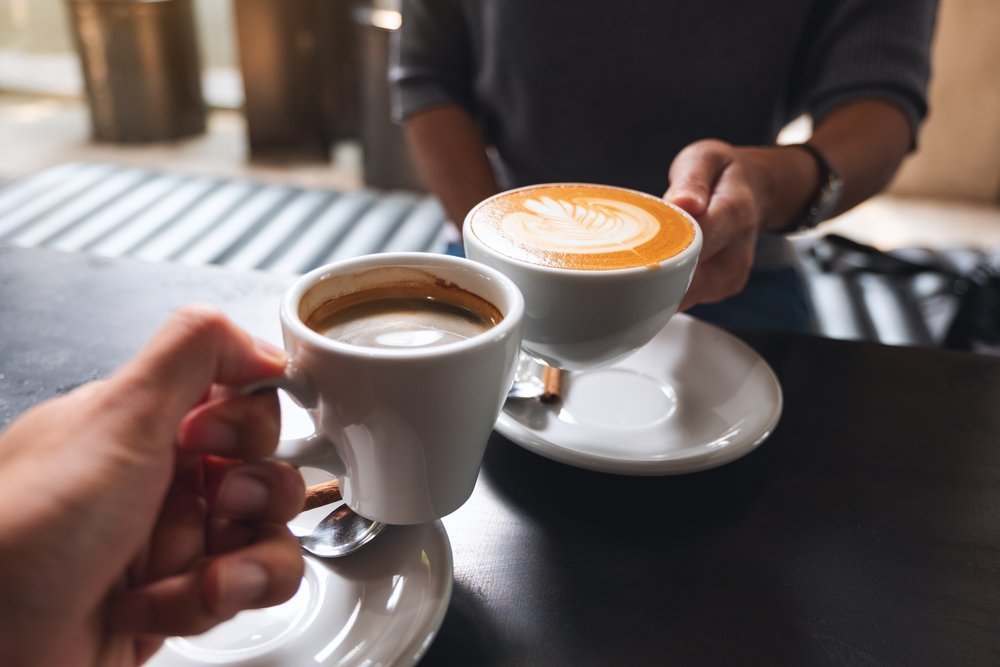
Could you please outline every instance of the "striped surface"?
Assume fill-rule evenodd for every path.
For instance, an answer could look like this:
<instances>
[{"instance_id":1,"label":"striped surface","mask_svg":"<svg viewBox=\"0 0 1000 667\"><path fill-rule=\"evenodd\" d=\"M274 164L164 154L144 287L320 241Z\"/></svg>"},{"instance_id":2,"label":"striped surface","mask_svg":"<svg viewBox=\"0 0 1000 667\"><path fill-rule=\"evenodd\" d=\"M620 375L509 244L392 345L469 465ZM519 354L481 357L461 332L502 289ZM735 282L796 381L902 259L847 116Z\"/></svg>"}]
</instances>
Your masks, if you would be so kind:
<instances>
[{"instance_id":1,"label":"striped surface","mask_svg":"<svg viewBox=\"0 0 1000 667\"><path fill-rule=\"evenodd\" d=\"M959 297L949 290L950 280L942 275L928 272L910 276L893 276L863 271L829 270L822 259L824 248L823 239L807 241L798 246L802 269L815 311L818 330L827 337L842 339L876 341L884 344L935 347L941 346L959 306ZM984 262L997 261L997 257L981 250L970 248L954 248L943 250L909 248L892 251L895 256L917 262L944 266L959 274L966 274ZM984 348L977 351L995 354L999 352Z\"/></svg>"},{"instance_id":2,"label":"striped surface","mask_svg":"<svg viewBox=\"0 0 1000 667\"><path fill-rule=\"evenodd\" d=\"M181 175L105 164L74 163L57 166L0 187L0 243L162 261L208 264L294 275L340 258L387 251L444 251L452 233L440 205L427 195L405 192L350 191L341 192L253 182ZM904 281L874 274L825 272L806 245L799 252L821 334L834 338L876 341L889 344L939 346L958 302L933 275ZM984 252L958 249L936 255L963 273L984 260Z\"/></svg>"},{"instance_id":3,"label":"striped surface","mask_svg":"<svg viewBox=\"0 0 1000 667\"><path fill-rule=\"evenodd\" d=\"M162 261L217 264L239 269L268 271L293 275L340 258L387 251L444 251L450 227L437 201L425 195L407 192L378 192L370 190L343 192L177 174L103 164L72 163L58 166L13 182L0 189L0 243Z\"/></svg>"}]
</instances>

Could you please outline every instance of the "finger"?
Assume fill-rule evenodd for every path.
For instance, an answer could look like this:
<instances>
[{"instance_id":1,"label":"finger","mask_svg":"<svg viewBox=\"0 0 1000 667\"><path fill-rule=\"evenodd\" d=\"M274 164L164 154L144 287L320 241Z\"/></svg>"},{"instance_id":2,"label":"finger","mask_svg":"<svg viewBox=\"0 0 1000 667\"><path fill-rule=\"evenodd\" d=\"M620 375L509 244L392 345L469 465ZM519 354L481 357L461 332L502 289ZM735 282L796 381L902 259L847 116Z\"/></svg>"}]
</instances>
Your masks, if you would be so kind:
<instances>
[{"instance_id":1,"label":"finger","mask_svg":"<svg viewBox=\"0 0 1000 667\"><path fill-rule=\"evenodd\" d=\"M207 553L211 555L219 555L236 551L247 547L254 543L257 537L257 528L252 524L236 520L219 518L212 518L206 529L206 543Z\"/></svg>"},{"instance_id":2,"label":"finger","mask_svg":"<svg viewBox=\"0 0 1000 667\"><path fill-rule=\"evenodd\" d=\"M240 384L281 374L285 363L284 353L270 345L255 340L235 325L219 311L207 306L187 306L176 311L137 356L112 378L123 395L129 396L139 415L157 425L169 426L171 431L189 409L206 393L213 383Z\"/></svg>"},{"instance_id":3,"label":"finger","mask_svg":"<svg viewBox=\"0 0 1000 667\"><path fill-rule=\"evenodd\" d=\"M65 395L77 401L90 401L102 391L106 385L107 379L97 379L85 383L76 387Z\"/></svg>"},{"instance_id":4,"label":"finger","mask_svg":"<svg viewBox=\"0 0 1000 667\"><path fill-rule=\"evenodd\" d=\"M263 461L237 465L228 469L210 492L210 506L213 517L229 519L284 522L296 516L301 510L304 500L304 481L298 470L285 463L274 461Z\"/></svg>"},{"instance_id":5,"label":"finger","mask_svg":"<svg viewBox=\"0 0 1000 667\"><path fill-rule=\"evenodd\" d=\"M697 219L706 213L716 184L724 171L733 161L732 149L729 145L719 141L707 140L693 143L678 153L671 165L669 172L670 185L663 198L682 208Z\"/></svg>"},{"instance_id":6,"label":"finger","mask_svg":"<svg viewBox=\"0 0 1000 667\"><path fill-rule=\"evenodd\" d=\"M744 256L751 257L754 250L758 225L758 210L753 192L747 184L741 168L734 164L727 168L720 177L705 214L700 221L703 234L703 245L700 257L709 260L723 252L732 252L734 247L738 247L737 258Z\"/></svg>"},{"instance_id":7,"label":"finger","mask_svg":"<svg viewBox=\"0 0 1000 667\"><path fill-rule=\"evenodd\" d=\"M213 559L206 568L204 593L209 607L223 614L235 613L243 609L267 607L285 602L296 592L304 571L304 563L298 542L284 524L264 524L257 542L246 548L230 554ZM263 578L266 583L258 585L258 581ZM258 569L263 571L264 577L260 576Z\"/></svg>"},{"instance_id":8,"label":"finger","mask_svg":"<svg viewBox=\"0 0 1000 667\"><path fill-rule=\"evenodd\" d=\"M206 476L201 455L180 452L175 459L174 482L170 486L160 508L147 545L134 560L130 568L130 581L135 585L140 585L181 571L188 568L205 553L205 522L210 514L209 505L206 495Z\"/></svg>"},{"instance_id":9,"label":"finger","mask_svg":"<svg viewBox=\"0 0 1000 667\"><path fill-rule=\"evenodd\" d=\"M267 390L248 395L238 395L212 401L194 408L184 419L179 430L178 440L181 447L186 450L240 459L260 459L273 454L280 435L280 409L276 390Z\"/></svg>"},{"instance_id":10,"label":"finger","mask_svg":"<svg viewBox=\"0 0 1000 667\"><path fill-rule=\"evenodd\" d=\"M109 617L112 629L121 633L163 636L199 634L232 617L239 611L276 605L288 600L296 591L302 576L304 565L297 543L284 525L267 524L261 527L258 541L247 548L205 561L197 568L126 593L111 601Z\"/></svg>"},{"instance_id":11,"label":"finger","mask_svg":"<svg viewBox=\"0 0 1000 667\"><path fill-rule=\"evenodd\" d=\"M698 303L714 303L739 293L745 286L753 259L752 243L734 245L698 267L679 310L683 311Z\"/></svg>"},{"instance_id":12,"label":"finger","mask_svg":"<svg viewBox=\"0 0 1000 667\"><path fill-rule=\"evenodd\" d=\"M142 583L157 580L192 567L196 560L205 553L205 521L209 513L208 504L203 495L181 485L174 485L166 498L150 542L147 560L142 575Z\"/></svg>"},{"instance_id":13,"label":"finger","mask_svg":"<svg viewBox=\"0 0 1000 667\"><path fill-rule=\"evenodd\" d=\"M154 637L148 636L137 639L135 643L135 660L137 665L142 665L154 655L162 646L165 640L163 637Z\"/></svg>"}]
</instances>

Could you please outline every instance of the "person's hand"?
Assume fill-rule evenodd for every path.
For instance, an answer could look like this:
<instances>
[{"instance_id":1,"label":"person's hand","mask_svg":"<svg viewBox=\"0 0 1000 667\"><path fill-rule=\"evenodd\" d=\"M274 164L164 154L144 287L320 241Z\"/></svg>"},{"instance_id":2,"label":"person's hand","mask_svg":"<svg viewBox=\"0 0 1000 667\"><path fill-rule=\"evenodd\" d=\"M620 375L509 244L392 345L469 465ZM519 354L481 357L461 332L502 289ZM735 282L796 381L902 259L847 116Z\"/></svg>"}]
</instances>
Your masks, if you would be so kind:
<instances>
[{"instance_id":1,"label":"person's hand","mask_svg":"<svg viewBox=\"0 0 1000 667\"><path fill-rule=\"evenodd\" d=\"M689 289L681 306L681 311L697 303L719 301L741 291L749 277L761 215L758 198L748 172L736 148L720 141L704 140L689 145L678 154L671 165L669 175L670 185L663 198L688 212L698 221L703 233L703 244L696 271Z\"/></svg>"},{"instance_id":2,"label":"person's hand","mask_svg":"<svg viewBox=\"0 0 1000 667\"><path fill-rule=\"evenodd\" d=\"M802 150L774 147L735 147L719 140L702 140L689 145L676 156L669 170L670 185L663 199L684 209L698 221L703 233L703 246L692 283L681 306L684 310L698 303L716 302L739 293L746 284L753 261L757 238L761 229L780 227L790 221L803 207L818 183L818 170L812 158Z\"/></svg>"},{"instance_id":3,"label":"person's hand","mask_svg":"<svg viewBox=\"0 0 1000 667\"><path fill-rule=\"evenodd\" d=\"M134 665L150 657L166 636L200 633L244 609L280 604L296 592L304 569L301 554L285 525L303 506L303 480L295 468L264 459L274 451L279 433L279 410L275 391L243 396L226 389L282 373L286 359L281 351L256 342L213 309L187 306L176 313L132 361L106 380L92 383L34 408L12 424L0 438L0 665Z\"/></svg>"}]
</instances>

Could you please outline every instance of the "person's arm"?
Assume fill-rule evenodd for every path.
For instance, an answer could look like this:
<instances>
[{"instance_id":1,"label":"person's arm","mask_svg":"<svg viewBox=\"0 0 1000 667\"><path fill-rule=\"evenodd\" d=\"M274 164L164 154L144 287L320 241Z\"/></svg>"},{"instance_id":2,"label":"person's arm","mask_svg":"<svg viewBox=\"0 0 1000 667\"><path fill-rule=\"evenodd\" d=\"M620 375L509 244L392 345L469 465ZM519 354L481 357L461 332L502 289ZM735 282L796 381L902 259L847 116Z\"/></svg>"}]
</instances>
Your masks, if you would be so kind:
<instances>
[{"instance_id":1,"label":"person's arm","mask_svg":"<svg viewBox=\"0 0 1000 667\"><path fill-rule=\"evenodd\" d=\"M450 220L461 230L466 213L479 202L498 191L497 182L487 154L487 147L480 131L472 116L462 107L456 104L428 108L409 117L404 123L404 131L410 152L425 184L440 200Z\"/></svg>"},{"instance_id":2,"label":"person's arm","mask_svg":"<svg viewBox=\"0 0 1000 667\"><path fill-rule=\"evenodd\" d=\"M808 152L794 147L735 147L715 139L693 143L679 153L670 167L670 186L664 198L688 211L699 221L704 233L704 243L697 273L682 308L699 302L716 302L741 291L749 275L757 236L760 231L783 231L799 219L819 186L819 166ZM872 196L887 185L912 144L912 129L906 115L892 104L875 99L864 99L842 105L828 114L816 128L809 142L820 149L845 182L842 195L834 214L839 214Z\"/></svg>"},{"instance_id":3,"label":"person's arm","mask_svg":"<svg viewBox=\"0 0 1000 667\"><path fill-rule=\"evenodd\" d=\"M876 100L863 100L848 104L834 111L816 128L808 142L820 150L843 179L844 187L838 203L831 216L839 215L881 191L890 181L910 148L912 130L904 113L892 104ZM764 181L762 229L766 231L780 231L795 223L819 186L819 170L814 158L795 148L746 149L749 159L754 162Z\"/></svg>"},{"instance_id":4,"label":"person's arm","mask_svg":"<svg viewBox=\"0 0 1000 667\"><path fill-rule=\"evenodd\" d=\"M475 117L476 99L474 87L476 55L471 38L467 4L454 0L405 0L402 4L402 25L393 35L390 51L389 79L394 119L403 126L410 153L424 183L440 200L449 218L460 232L466 214L475 204L498 191L496 179L487 155L487 144Z\"/></svg>"}]
</instances>

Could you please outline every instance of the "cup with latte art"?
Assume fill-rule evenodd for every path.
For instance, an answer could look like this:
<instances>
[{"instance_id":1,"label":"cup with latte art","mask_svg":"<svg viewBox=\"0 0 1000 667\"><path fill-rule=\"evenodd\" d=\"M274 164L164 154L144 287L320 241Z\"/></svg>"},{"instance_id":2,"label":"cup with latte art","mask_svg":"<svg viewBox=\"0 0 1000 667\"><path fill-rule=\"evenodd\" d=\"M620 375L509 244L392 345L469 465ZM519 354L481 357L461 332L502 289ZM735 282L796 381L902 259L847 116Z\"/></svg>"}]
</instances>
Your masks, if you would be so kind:
<instances>
[{"instance_id":1,"label":"cup with latte art","mask_svg":"<svg viewBox=\"0 0 1000 667\"><path fill-rule=\"evenodd\" d=\"M690 284L702 243L701 229L689 214L658 197L628 189L597 184L561 183L530 186L504 192L486 199L471 210L464 221L463 234L467 257L507 274L522 291L526 305L522 345L527 353L550 365L567 370L582 370L610 364L646 344L663 328L676 311Z\"/></svg>"}]
</instances>

